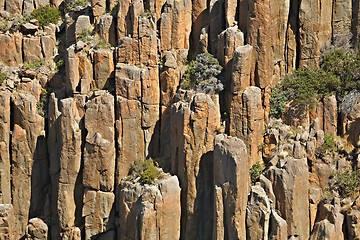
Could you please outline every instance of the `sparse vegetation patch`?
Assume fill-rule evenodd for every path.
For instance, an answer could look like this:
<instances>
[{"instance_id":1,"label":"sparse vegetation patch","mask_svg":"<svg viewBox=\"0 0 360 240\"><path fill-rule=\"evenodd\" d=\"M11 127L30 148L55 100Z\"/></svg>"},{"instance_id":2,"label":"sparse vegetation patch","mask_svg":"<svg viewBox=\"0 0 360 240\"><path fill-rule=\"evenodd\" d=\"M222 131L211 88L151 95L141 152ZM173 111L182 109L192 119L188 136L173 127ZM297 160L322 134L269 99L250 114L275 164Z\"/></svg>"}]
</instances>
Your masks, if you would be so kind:
<instances>
[{"instance_id":1,"label":"sparse vegetation patch","mask_svg":"<svg viewBox=\"0 0 360 240\"><path fill-rule=\"evenodd\" d=\"M139 160L135 162L132 166L130 170L130 176L134 179L139 178L140 182L143 184L151 184L157 179L161 177L161 172L157 167L155 163L152 159L147 159L145 160Z\"/></svg>"},{"instance_id":2,"label":"sparse vegetation patch","mask_svg":"<svg viewBox=\"0 0 360 240\"><path fill-rule=\"evenodd\" d=\"M45 63L45 62L42 58L41 60L33 61L26 63L25 62L22 68L24 69L39 70Z\"/></svg>"},{"instance_id":3,"label":"sparse vegetation patch","mask_svg":"<svg viewBox=\"0 0 360 240\"><path fill-rule=\"evenodd\" d=\"M345 198L346 197L351 197L351 198L358 194L360 190L360 172L359 170L355 171L351 170L353 171L337 171L332 174L332 178L330 181L330 189L332 189L338 191L341 197Z\"/></svg>"}]
</instances>

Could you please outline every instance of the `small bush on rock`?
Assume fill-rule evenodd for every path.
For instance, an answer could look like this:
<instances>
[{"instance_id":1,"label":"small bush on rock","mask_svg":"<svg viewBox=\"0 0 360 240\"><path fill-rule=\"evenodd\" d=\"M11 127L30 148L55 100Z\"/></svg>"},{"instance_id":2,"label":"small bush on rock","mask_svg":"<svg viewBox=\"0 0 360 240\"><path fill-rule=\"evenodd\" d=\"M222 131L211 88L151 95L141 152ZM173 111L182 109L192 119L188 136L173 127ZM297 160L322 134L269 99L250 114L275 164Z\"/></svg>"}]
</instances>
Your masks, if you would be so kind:
<instances>
[{"instance_id":1,"label":"small bush on rock","mask_svg":"<svg viewBox=\"0 0 360 240\"><path fill-rule=\"evenodd\" d=\"M325 155L326 153L331 154L335 153L337 150L336 142L331 134L326 134L324 138L324 142L321 146L316 149L317 155L321 157Z\"/></svg>"},{"instance_id":2,"label":"small bush on rock","mask_svg":"<svg viewBox=\"0 0 360 240\"><path fill-rule=\"evenodd\" d=\"M31 14L31 18L37 19L39 22L41 26L45 26L51 24L49 23L53 23L55 24L59 21L60 17L60 12L57 7L53 6L45 6L34 10Z\"/></svg>"},{"instance_id":3,"label":"small bush on rock","mask_svg":"<svg viewBox=\"0 0 360 240\"><path fill-rule=\"evenodd\" d=\"M217 77L222 71L222 67L219 63L217 59L210 54L206 53L198 54L195 59L191 61L188 65L187 71L185 73L182 79L181 88L188 90L192 89L201 92L209 93L214 92L219 92L223 90L223 85Z\"/></svg>"},{"instance_id":4,"label":"small bush on rock","mask_svg":"<svg viewBox=\"0 0 360 240\"><path fill-rule=\"evenodd\" d=\"M258 162L253 165L252 166L249 170L251 181L252 185L256 185L255 184L258 180L260 176L264 170L265 169L264 165L260 162Z\"/></svg>"},{"instance_id":5,"label":"small bush on rock","mask_svg":"<svg viewBox=\"0 0 360 240\"><path fill-rule=\"evenodd\" d=\"M3 72L0 71L0 85L6 80L7 76L7 74Z\"/></svg>"},{"instance_id":6,"label":"small bush on rock","mask_svg":"<svg viewBox=\"0 0 360 240\"><path fill-rule=\"evenodd\" d=\"M359 193L360 189L360 171L358 170L356 171L337 171L333 173L333 177L330 181L330 188L338 191L341 197L345 198L346 197L353 197Z\"/></svg>"},{"instance_id":7,"label":"small bush on rock","mask_svg":"<svg viewBox=\"0 0 360 240\"><path fill-rule=\"evenodd\" d=\"M161 172L157 167L152 159L149 159L145 160L139 160L135 162L132 166L130 170L130 176L134 178L139 178L140 182L143 184L151 184L157 179L161 177Z\"/></svg>"},{"instance_id":8,"label":"small bush on rock","mask_svg":"<svg viewBox=\"0 0 360 240\"><path fill-rule=\"evenodd\" d=\"M273 94L270 101L271 105L271 113L274 117L278 117L285 112L285 107L288 103L290 107L302 109L308 109L314 105L316 101L321 99L325 96L337 92L341 83L339 78L334 75L319 68L310 68L306 69L300 69L285 77L273 90Z\"/></svg>"}]
</instances>

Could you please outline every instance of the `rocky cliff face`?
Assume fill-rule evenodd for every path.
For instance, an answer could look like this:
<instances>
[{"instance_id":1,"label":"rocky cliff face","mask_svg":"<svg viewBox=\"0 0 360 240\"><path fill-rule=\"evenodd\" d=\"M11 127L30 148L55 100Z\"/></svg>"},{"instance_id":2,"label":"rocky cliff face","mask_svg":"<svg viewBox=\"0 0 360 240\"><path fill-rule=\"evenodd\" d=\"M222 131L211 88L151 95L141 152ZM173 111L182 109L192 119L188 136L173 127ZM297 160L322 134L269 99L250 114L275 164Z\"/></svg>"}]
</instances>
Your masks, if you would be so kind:
<instances>
[{"instance_id":1,"label":"rocky cliff face","mask_svg":"<svg viewBox=\"0 0 360 240\"><path fill-rule=\"evenodd\" d=\"M339 104L334 96L327 96L303 116L288 113L283 122L269 118L271 88L284 76L297 68L319 64L322 53L333 47L356 47L359 43L359 2L348 0L290 1L260 0L94 0L74 1L52 0L0 0L0 239L257 239L360 239L360 207L359 188L350 194L341 188L341 172L355 173L355 181L359 181L359 143L360 95L352 96L354 104L346 112L338 113ZM225 91L206 93L182 89L188 63L198 54L205 52L216 57L223 68L220 77ZM154 158L166 173L150 185L127 177L135 161ZM61 18L55 23L43 24L32 15L33 11L49 5L59 7ZM337 140L337 153L325 148L329 135ZM254 177L249 169L258 164L266 166L262 174Z\"/></svg>"}]
</instances>

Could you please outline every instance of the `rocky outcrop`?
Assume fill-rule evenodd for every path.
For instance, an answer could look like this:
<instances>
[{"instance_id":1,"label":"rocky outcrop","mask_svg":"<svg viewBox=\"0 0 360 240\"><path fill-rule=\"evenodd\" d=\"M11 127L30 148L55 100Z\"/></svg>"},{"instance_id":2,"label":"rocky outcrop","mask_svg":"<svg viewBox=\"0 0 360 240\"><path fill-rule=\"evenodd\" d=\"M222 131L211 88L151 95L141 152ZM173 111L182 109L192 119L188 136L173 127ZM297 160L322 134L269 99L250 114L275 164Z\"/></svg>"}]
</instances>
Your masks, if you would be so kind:
<instances>
[{"instance_id":1,"label":"rocky outcrop","mask_svg":"<svg viewBox=\"0 0 360 240\"><path fill-rule=\"evenodd\" d=\"M0 220L1 224L0 229L0 238L5 240L6 239L14 239L14 227L15 221L13 213L13 208L11 204L1 204L0 207Z\"/></svg>"},{"instance_id":2,"label":"rocky outcrop","mask_svg":"<svg viewBox=\"0 0 360 240\"><path fill-rule=\"evenodd\" d=\"M269 225L271 211L271 207L270 202L264 190L260 185L256 185L251 187L250 197L247 206L247 214L246 218L247 232L247 239L268 239Z\"/></svg>"},{"instance_id":3,"label":"rocky outcrop","mask_svg":"<svg viewBox=\"0 0 360 240\"><path fill-rule=\"evenodd\" d=\"M26 228L26 235L25 239L30 240L34 239L39 240L44 240L48 239L48 227L41 219L37 218L33 218L29 220L29 223Z\"/></svg>"},{"instance_id":4,"label":"rocky outcrop","mask_svg":"<svg viewBox=\"0 0 360 240\"><path fill-rule=\"evenodd\" d=\"M118 230L118 239L133 239L137 238L144 239L180 239L180 215L181 217L180 189L178 180L176 176L166 176L161 179L156 181L154 185L142 185L138 182L123 180L121 184L117 205L121 214Z\"/></svg>"}]
</instances>

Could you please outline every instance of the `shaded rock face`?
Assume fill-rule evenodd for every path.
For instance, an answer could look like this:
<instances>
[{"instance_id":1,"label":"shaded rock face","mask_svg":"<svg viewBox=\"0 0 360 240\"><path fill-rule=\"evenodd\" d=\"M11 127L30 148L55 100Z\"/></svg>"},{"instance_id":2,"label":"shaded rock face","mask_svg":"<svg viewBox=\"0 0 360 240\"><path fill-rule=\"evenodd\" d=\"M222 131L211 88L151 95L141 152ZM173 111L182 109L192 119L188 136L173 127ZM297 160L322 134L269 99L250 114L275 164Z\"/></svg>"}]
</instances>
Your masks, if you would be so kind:
<instances>
[{"instance_id":1,"label":"shaded rock face","mask_svg":"<svg viewBox=\"0 0 360 240\"><path fill-rule=\"evenodd\" d=\"M356 169L360 167L358 154L360 103L359 98L345 111L337 111L341 108L335 96L327 96L305 115L298 116L293 112L286 113L285 124L302 127L296 128L273 122L269 117L271 88L286 74L297 68L318 64L323 53L334 46L351 47L359 44L359 2L350 0L289 1L257 0L110 0L74 1L52 0L0 0L0 239L197 239L359 239L359 200L334 197L326 203L327 189L331 183L332 170ZM218 76L225 88L222 93L209 95L181 89L188 63L202 52L208 52L217 58L224 71ZM135 179L126 179L133 162L153 158L164 170L176 176L167 175L151 185L142 185ZM41 26L36 19L23 21L33 10L50 4L59 8L63 17L58 23ZM335 137L338 133L346 140L343 155L319 156L327 134ZM264 163L266 170L251 187L249 169L257 163Z\"/></svg>"}]
</instances>

